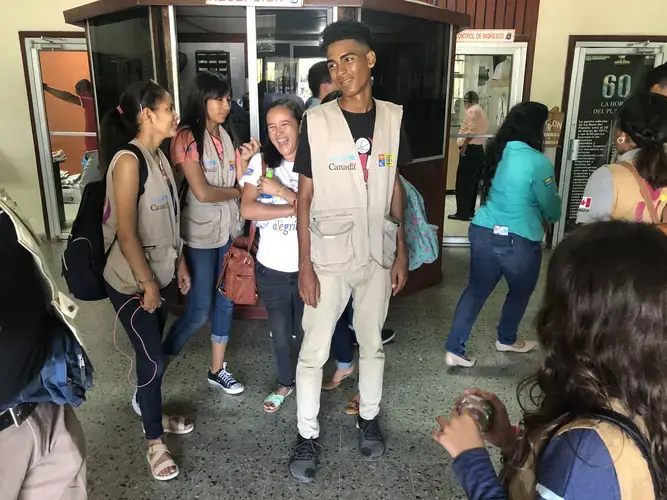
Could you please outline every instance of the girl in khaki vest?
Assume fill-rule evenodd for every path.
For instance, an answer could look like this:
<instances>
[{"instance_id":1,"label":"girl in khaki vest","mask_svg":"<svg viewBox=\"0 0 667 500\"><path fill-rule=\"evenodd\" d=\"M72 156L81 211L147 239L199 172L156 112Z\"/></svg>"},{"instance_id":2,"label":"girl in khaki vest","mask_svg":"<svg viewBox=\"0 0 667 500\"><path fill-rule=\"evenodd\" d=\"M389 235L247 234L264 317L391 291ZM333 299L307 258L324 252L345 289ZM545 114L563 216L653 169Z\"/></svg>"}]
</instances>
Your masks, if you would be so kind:
<instances>
[{"instance_id":1,"label":"girl in khaki vest","mask_svg":"<svg viewBox=\"0 0 667 500\"><path fill-rule=\"evenodd\" d=\"M183 205L181 232L185 245L184 253L192 278L192 286L183 315L173 325L164 341L164 353L172 359L177 356L187 342L211 318L212 361L208 374L208 383L230 394L241 394L245 388L227 369L225 354L229 338L235 305L218 291L216 285L222 270L223 260L241 229L239 206L240 190L238 182L250 159L259 150L259 144L254 140L240 147L240 154L236 153L228 128L228 119L231 109L231 87L227 79L219 73L201 72L197 76L185 108L180 130L171 145L171 157L176 168L184 173L185 180L181 190Z\"/></svg>"},{"instance_id":2,"label":"girl in khaki vest","mask_svg":"<svg viewBox=\"0 0 667 500\"><path fill-rule=\"evenodd\" d=\"M482 396L493 404L495 413L487 433L482 436L473 417L454 411L450 419L438 417L440 428L432 434L454 458L453 471L469 498L502 500L566 499L589 500L650 500L663 498L667 490L667 327L664 319L667 314L667 236L652 226L624 221L596 223L577 229L556 248L549 265L544 299L537 320L537 335L545 357L536 374L523 382L519 389L520 406L524 408L520 428L512 428L505 406L495 395L476 389L465 391ZM484 440L501 448L505 461L504 480L497 479Z\"/></svg>"},{"instance_id":3,"label":"girl in khaki vest","mask_svg":"<svg viewBox=\"0 0 667 500\"><path fill-rule=\"evenodd\" d=\"M162 415L161 381L165 366L165 357L162 346L162 336L167 315L166 291L177 273L179 289L185 295L190 287L190 278L185 261L181 257L182 246L179 228L179 203L169 162L158 147L164 140L175 135L178 119L170 94L154 81L134 83L122 94L118 107L107 112L101 126L101 159L108 168L106 175L106 196L103 223L105 246L109 253L104 273L108 295L120 321L123 325L136 352L137 399L148 444L147 458L154 478L163 481L176 477L179 471L163 441L164 433L185 434L193 430L193 423L183 417ZM125 149L129 143L139 149L145 163L143 168L135 153Z\"/></svg>"},{"instance_id":4,"label":"girl in khaki vest","mask_svg":"<svg viewBox=\"0 0 667 500\"><path fill-rule=\"evenodd\" d=\"M667 98L658 94L639 94L627 100L620 109L615 134L615 146L619 156L614 164L606 165L596 170L588 180L577 214L577 223L588 223L598 220L618 219L651 223L662 222L663 212L667 206L667 152L665 148L667 141Z\"/></svg>"}]
</instances>

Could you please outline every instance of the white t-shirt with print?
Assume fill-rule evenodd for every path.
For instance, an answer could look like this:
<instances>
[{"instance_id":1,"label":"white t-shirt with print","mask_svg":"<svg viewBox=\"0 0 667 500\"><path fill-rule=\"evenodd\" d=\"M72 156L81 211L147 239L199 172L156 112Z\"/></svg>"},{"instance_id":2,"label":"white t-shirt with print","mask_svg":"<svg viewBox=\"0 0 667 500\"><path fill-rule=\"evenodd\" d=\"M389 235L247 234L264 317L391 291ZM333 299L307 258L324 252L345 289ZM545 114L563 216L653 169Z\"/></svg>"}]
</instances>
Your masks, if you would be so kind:
<instances>
[{"instance_id":1,"label":"white t-shirt with print","mask_svg":"<svg viewBox=\"0 0 667 500\"><path fill-rule=\"evenodd\" d=\"M256 225L260 233L257 256L257 260L266 267L277 271L292 273L298 271L298 244L295 215L266 221L257 221ZM294 163L283 160L279 167L274 169L274 177L280 180L282 184L294 191L298 192L298 174L293 172ZM262 173L262 156L258 154L251 159L240 183L243 187L247 183L257 186ZM289 204L283 198L276 196L269 198L260 197L256 200L264 204L282 205Z\"/></svg>"}]
</instances>

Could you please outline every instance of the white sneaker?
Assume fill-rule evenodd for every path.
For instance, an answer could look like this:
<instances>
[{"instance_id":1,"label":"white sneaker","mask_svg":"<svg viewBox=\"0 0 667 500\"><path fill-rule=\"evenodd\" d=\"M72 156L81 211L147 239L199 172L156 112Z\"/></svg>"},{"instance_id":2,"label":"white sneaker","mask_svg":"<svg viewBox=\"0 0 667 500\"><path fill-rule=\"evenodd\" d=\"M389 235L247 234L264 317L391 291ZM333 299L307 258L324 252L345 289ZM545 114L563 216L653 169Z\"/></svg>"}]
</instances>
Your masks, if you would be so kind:
<instances>
[{"instance_id":1,"label":"white sneaker","mask_svg":"<svg viewBox=\"0 0 667 500\"><path fill-rule=\"evenodd\" d=\"M142 416L141 410L137 399L137 390L135 390L131 403L133 408L135 412L138 416Z\"/></svg>"},{"instance_id":2,"label":"white sneaker","mask_svg":"<svg viewBox=\"0 0 667 500\"><path fill-rule=\"evenodd\" d=\"M534 341L524 341L524 346L520 348L515 347L512 345L507 345L503 344L496 340L496 347L497 351L502 352L527 353L533 350L538 344Z\"/></svg>"},{"instance_id":3,"label":"white sneaker","mask_svg":"<svg viewBox=\"0 0 667 500\"><path fill-rule=\"evenodd\" d=\"M453 367L459 366L466 367L473 367L476 363L476 359L469 359L464 356L459 356L447 351L445 361L448 366Z\"/></svg>"}]
</instances>

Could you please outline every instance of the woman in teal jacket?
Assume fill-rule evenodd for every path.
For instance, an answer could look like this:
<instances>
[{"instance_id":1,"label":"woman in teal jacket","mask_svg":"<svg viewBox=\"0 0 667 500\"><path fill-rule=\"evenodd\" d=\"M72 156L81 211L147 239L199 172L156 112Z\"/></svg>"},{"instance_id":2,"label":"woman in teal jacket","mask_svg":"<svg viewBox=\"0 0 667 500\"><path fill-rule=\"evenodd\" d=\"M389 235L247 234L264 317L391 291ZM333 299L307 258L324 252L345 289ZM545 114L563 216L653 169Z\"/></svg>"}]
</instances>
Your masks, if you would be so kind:
<instances>
[{"instance_id":1,"label":"woman in teal jacket","mask_svg":"<svg viewBox=\"0 0 667 500\"><path fill-rule=\"evenodd\" d=\"M542 243L545 225L555 223L561 216L561 201L554 178L554 167L542 153L544 140L544 128L549 112L543 104L526 102L513 107L494 138L487 146L483 193L484 203L473 220L469 232L471 253L469 282L459 301L446 345L446 365L472 367L476 361L465 356L465 343L481 309L501 278L505 276L509 289L498 326L497 351L527 353L537 345L533 341L517 341L517 331L539 277L542 257Z\"/></svg>"}]
</instances>

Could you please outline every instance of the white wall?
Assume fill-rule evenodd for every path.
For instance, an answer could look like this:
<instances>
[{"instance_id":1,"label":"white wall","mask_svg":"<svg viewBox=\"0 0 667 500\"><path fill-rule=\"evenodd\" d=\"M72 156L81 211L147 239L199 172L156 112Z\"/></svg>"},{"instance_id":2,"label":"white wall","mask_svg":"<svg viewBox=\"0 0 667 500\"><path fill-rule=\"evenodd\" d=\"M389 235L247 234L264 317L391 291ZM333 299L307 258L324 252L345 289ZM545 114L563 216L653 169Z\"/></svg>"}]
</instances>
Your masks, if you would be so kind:
<instances>
[{"instance_id":1,"label":"white wall","mask_svg":"<svg viewBox=\"0 0 667 500\"><path fill-rule=\"evenodd\" d=\"M43 232L43 223L42 210L26 88L18 34L19 31L80 31L76 27L66 24L63 15L64 10L86 3L86 0L28 0L4 9L0 21L0 67L2 68L0 100L1 119L0 124L0 185L5 188L20 206L22 210L31 221L37 231Z\"/></svg>"},{"instance_id":2,"label":"white wall","mask_svg":"<svg viewBox=\"0 0 667 500\"><path fill-rule=\"evenodd\" d=\"M546 104L549 108L561 105L568 45L570 35L656 35L667 36L667 0L541 0L540 6L531 95L531 99Z\"/></svg>"}]
</instances>

